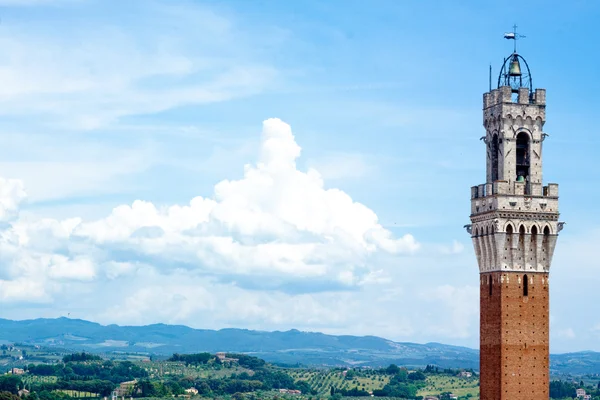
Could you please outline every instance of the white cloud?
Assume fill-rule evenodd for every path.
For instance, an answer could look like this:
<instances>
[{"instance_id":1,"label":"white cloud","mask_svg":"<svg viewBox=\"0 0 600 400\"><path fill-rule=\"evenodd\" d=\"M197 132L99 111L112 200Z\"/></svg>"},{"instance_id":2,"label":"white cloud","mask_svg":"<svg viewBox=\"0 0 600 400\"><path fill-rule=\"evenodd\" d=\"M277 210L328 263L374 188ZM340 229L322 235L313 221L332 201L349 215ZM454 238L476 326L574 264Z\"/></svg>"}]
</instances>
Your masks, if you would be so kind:
<instances>
[{"instance_id":1,"label":"white cloud","mask_svg":"<svg viewBox=\"0 0 600 400\"><path fill-rule=\"evenodd\" d=\"M203 284L195 290L186 285L162 287L161 294L178 293L177 303L193 298L193 303L209 305L214 294L206 285L206 279L232 283L238 291L263 287L283 293L293 288L294 294L276 301L271 297L260 297L261 313L269 313L275 303L284 302L300 311L307 300L301 293L383 284L390 281L384 269L373 265L372 256L384 254L412 254L420 246L410 234L397 238L380 225L374 212L338 189L326 188L319 172L313 169L301 172L295 164L301 152L289 125L277 118L264 121L258 160L255 165L245 165L243 179L223 180L215 186L213 198L196 196L188 205L163 207L141 200L114 208L110 216L90 222L77 218L63 220L22 218L14 221L0 233L2 268L0 275L5 301L21 299L22 293L14 288L17 283L27 279L28 284L47 288L40 292L40 300L49 301L64 295L65 285L88 285L100 281L125 281L139 278L140 268L157 276L184 274L204 278ZM0 184L0 203L14 215L25 195L20 182L2 180ZM151 291L145 288L136 291L124 301L128 313L123 318L137 318L144 313L142 305ZM194 314L196 307L180 308L180 318ZM274 313L273 322L286 319ZM165 315L173 314L167 301ZM320 313L328 319L333 318L323 309ZM243 313L251 316L250 308Z\"/></svg>"},{"instance_id":2,"label":"white cloud","mask_svg":"<svg viewBox=\"0 0 600 400\"><path fill-rule=\"evenodd\" d=\"M227 19L197 5L188 4L183 15L181 5L164 5L148 2L138 2L139 13L146 17L129 24L105 25L90 17L90 25L70 24L69 35L62 36L38 34L30 29L31 23L24 26L17 20L6 26L0 34L0 45L3 50L3 62L0 68L0 79L5 83L0 88L0 113L13 117L35 115L43 121L49 121L68 130L98 129L113 123L125 116L154 113L185 105L219 102L258 93L276 80L278 74L275 68L259 60L254 60L245 51L245 41L253 39L238 32L238 28ZM53 3L38 1L14 2L10 4L38 4ZM61 17L67 21L74 16L68 13ZM92 11L102 5L91 3ZM171 35L175 28L178 34Z\"/></svg>"},{"instance_id":3,"label":"white cloud","mask_svg":"<svg viewBox=\"0 0 600 400\"><path fill-rule=\"evenodd\" d=\"M12 219L16 216L20 204L26 199L26 193L22 181L13 179L8 179L0 178L0 221L7 221Z\"/></svg>"}]
</instances>

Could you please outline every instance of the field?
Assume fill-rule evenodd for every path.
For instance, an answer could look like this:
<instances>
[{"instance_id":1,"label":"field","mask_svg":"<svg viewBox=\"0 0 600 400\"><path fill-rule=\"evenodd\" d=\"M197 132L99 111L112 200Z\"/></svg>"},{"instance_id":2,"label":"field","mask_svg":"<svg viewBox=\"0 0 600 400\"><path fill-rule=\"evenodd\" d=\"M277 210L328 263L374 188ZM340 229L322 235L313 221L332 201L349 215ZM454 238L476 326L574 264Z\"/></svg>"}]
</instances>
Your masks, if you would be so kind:
<instances>
[{"instance_id":1,"label":"field","mask_svg":"<svg viewBox=\"0 0 600 400\"><path fill-rule=\"evenodd\" d=\"M346 379L343 375L342 371L337 370L331 371L324 370L320 371L310 370L293 370L288 373L296 380L302 380L308 382L313 389L317 390L320 395L327 395L332 386L337 389L351 389L355 387L370 392L376 389L382 389L389 381L389 376L377 374L372 371L363 371L357 372L355 376L350 379ZM429 375L426 380L427 386L419 391L419 395L438 395L444 392L451 392L460 397L465 397L470 395L473 400L478 400L479 393L478 378L464 378L455 376L439 375Z\"/></svg>"},{"instance_id":2,"label":"field","mask_svg":"<svg viewBox=\"0 0 600 400\"><path fill-rule=\"evenodd\" d=\"M41 376L31 375L27 374L27 375L20 376L23 381L23 383L27 386L34 384L43 383L53 383L57 382L57 377L55 376Z\"/></svg>"},{"instance_id":3,"label":"field","mask_svg":"<svg viewBox=\"0 0 600 400\"><path fill-rule=\"evenodd\" d=\"M57 390L57 392L61 392L66 394L74 398L93 398L98 397L100 396L96 393L87 392L83 392L72 390Z\"/></svg>"},{"instance_id":4,"label":"field","mask_svg":"<svg viewBox=\"0 0 600 400\"><path fill-rule=\"evenodd\" d=\"M332 370L312 371L308 370L296 371L293 370L288 373L296 380L306 381L314 389L320 394L327 394L332 386L336 389L351 389L357 387L362 390L370 392L374 390L383 388L389 381L389 377L377 374L371 371L366 371L358 373L349 380L344 376L342 371L337 370L331 371Z\"/></svg>"},{"instance_id":5,"label":"field","mask_svg":"<svg viewBox=\"0 0 600 400\"><path fill-rule=\"evenodd\" d=\"M336 368L284 368L272 366L269 368L289 374L293 381L304 381L318 394L312 398L328 398L332 387L337 391L355 389L369 393L382 389L389 384L392 376L384 369L377 370L365 368L348 369ZM227 378L235 374L246 373L251 376L255 374L253 370L242 367L237 363L219 363L211 361L206 364L188 365L180 361L174 362L162 360L152 360L145 355L122 354L110 354L109 359L127 359L137 366L147 371L154 385L158 385L157 392L161 388L169 393L168 382L176 382L182 379L214 379ZM451 392L463 399L478 400L479 387L477 378L465 378L454 375L459 372L447 370L445 374L421 374L421 378L408 377L407 384L417 385L420 389L418 395L438 395L445 392ZM54 364L60 359L60 352L52 351L45 352L37 347L18 345L3 348L4 352L0 358L0 367L2 361L25 366L30 363L44 362ZM27 374L21 376L25 388L34 388L41 383L54 383L58 381L57 376L38 376ZM55 386L55 392L61 392L78 399L98 399L99 394L74 390L59 389ZM283 395L277 391L261 391L259 396L249 393L245 394L247 399L259 398L303 398L304 396ZM405 384L400 384L396 381L390 388L392 391ZM222 391L210 398L217 398L227 392ZM98 391L90 387L82 387L82 389ZM64 385L59 387L72 389L72 386ZM124 376L122 380L131 379ZM118 361L113 364L118 365Z\"/></svg>"},{"instance_id":6,"label":"field","mask_svg":"<svg viewBox=\"0 0 600 400\"><path fill-rule=\"evenodd\" d=\"M187 366L183 363L179 362L168 362L162 361L160 362L136 362L135 364L147 370L151 378L162 378L166 376L184 376L196 378L221 378L244 372L252 375L254 371L235 365L226 367L216 364L211 364L195 366L191 365Z\"/></svg>"},{"instance_id":7,"label":"field","mask_svg":"<svg viewBox=\"0 0 600 400\"><path fill-rule=\"evenodd\" d=\"M479 393L478 378L464 378L441 375L433 375L427 377L427 387L418 392L421 395L437 395L443 392L451 392L459 397L470 395L473 400L479 400Z\"/></svg>"},{"instance_id":8,"label":"field","mask_svg":"<svg viewBox=\"0 0 600 400\"><path fill-rule=\"evenodd\" d=\"M51 363L59 361L62 357L62 354L60 350L54 351L49 351L41 349L37 346L19 345L18 348L16 346L3 344L5 345L0 346L0 365L1 369L9 369L15 367L19 367L21 368L29 363Z\"/></svg>"}]
</instances>

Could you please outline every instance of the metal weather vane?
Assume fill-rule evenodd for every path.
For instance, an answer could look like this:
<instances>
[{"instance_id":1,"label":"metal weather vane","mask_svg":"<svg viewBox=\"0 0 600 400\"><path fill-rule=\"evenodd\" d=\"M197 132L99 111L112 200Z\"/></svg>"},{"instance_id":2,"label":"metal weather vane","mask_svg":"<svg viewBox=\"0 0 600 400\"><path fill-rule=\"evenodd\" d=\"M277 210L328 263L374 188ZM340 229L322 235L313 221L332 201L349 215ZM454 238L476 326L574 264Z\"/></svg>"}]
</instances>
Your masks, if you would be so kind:
<instances>
[{"instance_id":1,"label":"metal weather vane","mask_svg":"<svg viewBox=\"0 0 600 400\"><path fill-rule=\"evenodd\" d=\"M523 35L517 33L517 24L513 25L513 32L504 33L504 37L505 39L514 40L514 53L516 53L516 45L517 39L523 38L527 37Z\"/></svg>"}]
</instances>

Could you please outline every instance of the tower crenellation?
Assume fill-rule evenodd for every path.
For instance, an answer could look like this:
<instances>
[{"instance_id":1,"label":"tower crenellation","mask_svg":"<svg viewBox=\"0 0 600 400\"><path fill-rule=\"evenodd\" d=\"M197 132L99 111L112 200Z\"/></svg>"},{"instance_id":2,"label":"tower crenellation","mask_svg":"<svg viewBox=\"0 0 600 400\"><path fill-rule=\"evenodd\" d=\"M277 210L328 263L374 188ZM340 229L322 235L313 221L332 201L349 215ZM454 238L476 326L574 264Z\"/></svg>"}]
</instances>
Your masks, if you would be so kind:
<instances>
[{"instance_id":1,"label":"tower crenellation","mask_svg":"<svg viewBox=\"0 0 600 400\"><path fill-rule=\"evenodd\" d=\"M483 118L486 165L486 182L471 187L471 224L466 226L471 235L480 271L480 400L547 400L549 395L549 273L558 234L564 224L559 221L558 184L543 182L542 148L547 135L543 130L546 119L546 89L533 89L530 71L526 62L516 51L505 59L498 80L498 87L483 95ZM504 36L516 40L517 36L515 32Z\"/></svg>"}]
</instances>

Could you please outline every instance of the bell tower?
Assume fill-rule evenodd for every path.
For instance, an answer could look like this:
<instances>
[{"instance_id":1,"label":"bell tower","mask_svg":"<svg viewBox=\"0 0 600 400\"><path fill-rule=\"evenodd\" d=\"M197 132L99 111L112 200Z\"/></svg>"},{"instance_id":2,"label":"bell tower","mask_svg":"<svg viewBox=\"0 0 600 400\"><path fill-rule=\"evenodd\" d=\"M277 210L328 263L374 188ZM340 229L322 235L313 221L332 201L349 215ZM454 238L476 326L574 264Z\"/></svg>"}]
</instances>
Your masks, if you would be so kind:
<instances>
[{"instance_id":1,"label":"bell tower","mask_svg":"<svg viewBox=\"0 0 600 400\"><path fill-rule=\"evenodd\" d=\"M471 224L466 227L472 238L480 274L480 400L549 400L549 271L558 234L563 225L558 219L558 184L550 183L544 186L542 179L543 143L547 136L543 130L546 119L546 89L533 89L530 71L525 59L519 53L515 51L505 59L499 75L497 88L483 95L483 123L486 133L481 139L485 145L486 171L486 183L471 187ZM517 39L515 32L504 35L509 39Z\"/></svg>"}]
</instances>

